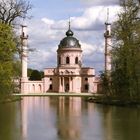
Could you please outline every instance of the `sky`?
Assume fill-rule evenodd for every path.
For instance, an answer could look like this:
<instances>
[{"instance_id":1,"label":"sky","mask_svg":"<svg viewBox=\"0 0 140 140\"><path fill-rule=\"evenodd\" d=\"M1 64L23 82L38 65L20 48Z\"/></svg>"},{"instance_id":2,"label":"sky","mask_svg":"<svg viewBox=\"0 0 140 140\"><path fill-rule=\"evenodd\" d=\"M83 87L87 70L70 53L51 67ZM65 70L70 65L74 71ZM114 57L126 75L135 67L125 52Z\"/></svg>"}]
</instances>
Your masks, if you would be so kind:
<instances>
[{"instance_id":1,"label":"sky","mask_svg":"<svg viewBox=\"0 0 140 140\"><path fill-rule=\"evenodd\" d=\"M78 39L81 45L83 52L83 62L82 66L87 67L91 67L95 68L97 74L100 71L104 70L104 36L103 36L105 29L104 23L106 22L107 18L107 10L109 7L109 22L111 23L117 19L117 14L119 11L119 0L30 0L32 6L32 10L28 13L33 18L25 20L28 27L28 33L29 37L28 46L29 48L34 50L33 52L29 52L28 67L35 69L42 70L45 68L49 68L56 67L57 63L56 64L57 52L58 46L61 40L66 36L65 34L68 29L68 23L70 18L71 24L71 29L74 33L74 37Z\"/></svg>"}]
</instances>

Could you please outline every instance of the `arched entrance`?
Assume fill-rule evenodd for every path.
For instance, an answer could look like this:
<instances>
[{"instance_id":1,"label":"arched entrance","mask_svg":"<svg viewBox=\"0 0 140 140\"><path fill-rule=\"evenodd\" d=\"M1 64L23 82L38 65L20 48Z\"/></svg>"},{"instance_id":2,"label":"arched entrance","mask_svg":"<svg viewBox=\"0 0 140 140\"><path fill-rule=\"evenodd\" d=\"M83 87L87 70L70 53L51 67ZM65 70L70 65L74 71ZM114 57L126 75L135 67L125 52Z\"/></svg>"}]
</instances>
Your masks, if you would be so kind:
<instances>
[{"instance_id":1,"label":"arched entrance","mask_svg":"<svg viewBox=\"0 0 140 140\"><path fill-rule=\"evenodd\" d=\"M66 77L64 79L64 86L65 92L69 92L69 79L70 78Z\"/></svg>"},{"instance_id":2,"label":"arched entrance","mask_svg":"<svg viewBox=\"0 0 140 140\"><path fill-rule=\"evenodd\" d=\"M65 86L65 92L69 92L69 85L68 82Z\"/></svg>"}]
</instances>

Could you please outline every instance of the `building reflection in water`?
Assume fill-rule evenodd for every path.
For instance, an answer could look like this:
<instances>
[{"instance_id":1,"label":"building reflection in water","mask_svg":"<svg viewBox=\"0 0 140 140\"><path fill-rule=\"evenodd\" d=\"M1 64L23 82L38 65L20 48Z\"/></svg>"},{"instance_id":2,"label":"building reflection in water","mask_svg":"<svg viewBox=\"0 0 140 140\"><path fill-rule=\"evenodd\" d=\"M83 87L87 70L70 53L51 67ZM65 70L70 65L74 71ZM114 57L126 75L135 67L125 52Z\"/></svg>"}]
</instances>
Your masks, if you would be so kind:
<instances>
[{"instance_id":1,"label":"building reflection in water","mask_svg":"<svg viewBox=\"0 0 140 140\"><path fill-rule=\"evenodd\" d=\"M29 139L32 134L33 133L38 133L38 135L44 131L44 134L45 132L48 138L49 132L56 138L59 139L59 138L63 139L80 140L80 136L81 112L81 98L77 97L72 98L74 97L67 98L63 97L55 98L57 99L46 97L24 97L21 103L21 108L22 132L22 136L24 140ZM34 132L35 128L33 127L39 127L35 129L41 131ZM42 124L41 129L40 129L40 124L41 126ZM36 124L37 122L38 126L34 124ZM43 117L41 120L41 116ZM43 127L44 129L43 131L42 129Z\"/></svg>"},{"instance_id":2,"label":"building reflection in water","mask_svg":"<svg viewBox=\"0 0 140 140\"><path fill-rule=\"evenodd\" d=\"M57 112L58 114L58 118L57 122L58 132L59 138L66 140L66 139L69 140L80 140L81 130L80 131L81 127L81 101L82 103L81 98L77 97L71 97L67 98L63 97L60 97L59 100L59 104Z\"/></svg>"},{"instance_id":3,"label":"building reflection in water","mask_svg":"<svg viewBox=\"0 0 140 140\"><path fill-rule=\"evenodd\" d=\"M49 105L50 107L50 102L48 97L24 97L21 103L21 112L22 128L22 136L23 140L28 140L30 136L31 137L32 137L32 132L33 133L37 133L35 135L41 136L37 134L41 133L40 132L40 131L45 132L46 130L46 129L43 130L45 131L39 130L40 128L39 124L41 124L41 125L46 122L46 120L48 121L49 120L48 117L50 116L48 116L50 108ZM44 126L45 129L46 128L46 125L45 125ZM32 138L30 138L32 139L34 138ZM36 140L37 138L35 139Z\"/></svg>"},{"instance_id":4,"label":"building reflection in water","mask_svg":"<svg viewBox=\"0 0 140 140\"><path fill-rule=\"evenodd\" d=\"M133 140L139 139L140 135L139 133L140 127L140 109L138 108L123 107L104 106L91 103L87 103L80 98L51 97L23 97L23 100L20 102L9 103L0 105L0 140L119 140L130 140L135 139Z\"/></svg>"}]
</instances>

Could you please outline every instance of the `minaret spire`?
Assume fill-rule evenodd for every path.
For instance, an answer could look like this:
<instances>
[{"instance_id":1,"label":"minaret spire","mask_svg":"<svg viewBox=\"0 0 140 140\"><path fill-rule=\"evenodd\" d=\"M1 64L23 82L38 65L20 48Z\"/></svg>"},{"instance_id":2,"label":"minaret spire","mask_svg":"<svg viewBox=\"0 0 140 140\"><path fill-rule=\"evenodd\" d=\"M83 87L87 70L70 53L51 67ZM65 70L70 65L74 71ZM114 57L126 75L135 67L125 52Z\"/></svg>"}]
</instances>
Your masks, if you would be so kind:
<instances>
[{"instance_id":1,"label":"minaret spire","mask_svg":"<svg viewBox=\"0 0 140 140\"><path fill-rule=\"evenodd\" d=\"M107 8L107 19L106 23L109 23L109 16L110 12L109 14L109 8Z\"/></svg>"},{"instance_id":2,"label":"minaret spire","mask_svg":"<svg viewBox=\"0 0 140 140\"><path fill-rule=\"evenodd\" d=\"M26 25L21 25L21 37L20 35L21 41L21 56L22 68L21 83L21 93L26 93L27 91L26 92L27 89L26 84L28 80L27 73L27 43L28 45L27 41L28 43L27 27Z\"/></svg>"},{"instance_id":3,"label":"minaret spire","mask_svg":"<svg viewBox=\"0 0 140 140\"><path fill-rule=\"evenodd\" d=\"M111 54L110 53L112 48L111 45L112 47L111 34L111 23L109 23L109 7L107 10L107 21L105 23L105 31L104 35L105 39L105 72L111 71Z\"/></svg>"}]
</instances>

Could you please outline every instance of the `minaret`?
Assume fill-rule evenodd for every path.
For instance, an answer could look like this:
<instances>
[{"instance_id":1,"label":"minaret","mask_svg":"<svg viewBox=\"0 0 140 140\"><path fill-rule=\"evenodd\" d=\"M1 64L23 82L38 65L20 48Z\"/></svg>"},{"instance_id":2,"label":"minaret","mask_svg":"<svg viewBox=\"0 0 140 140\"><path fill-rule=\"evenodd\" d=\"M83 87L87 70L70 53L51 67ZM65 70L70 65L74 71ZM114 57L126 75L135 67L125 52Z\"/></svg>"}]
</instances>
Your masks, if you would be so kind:
<instances>
[{"instance_id":1,"label":"minaret","mask_svg":"<svg viewBox=\"0 0 140 140\"><path fill-rule=\"evenodd\" d=\"M23 25L21 25L22 28L21 33L21 37L20 35L21 41L21 57L22 69L21 84L21 93L26 93L26 89L27 89L25 81L26 83L28 81L27 72L27 45L28 39L27 30L27 26Z\"/></svg>"},{"instance_id":2,"label":"minaret","mask_svg":"<svg viewBox=\"0 0 140 140\"><path fill-rule=\"evenodd\" d=\"M105 72L107 72L111 71L111 56L110 52L112 48L111 45L112 47L111 34L111 23L109 23L108 19L109 15L109 11L108 9L107 17L107 21L105 23L105 31L104 35L105 39Z\"/></svg>"}]
</instances>

